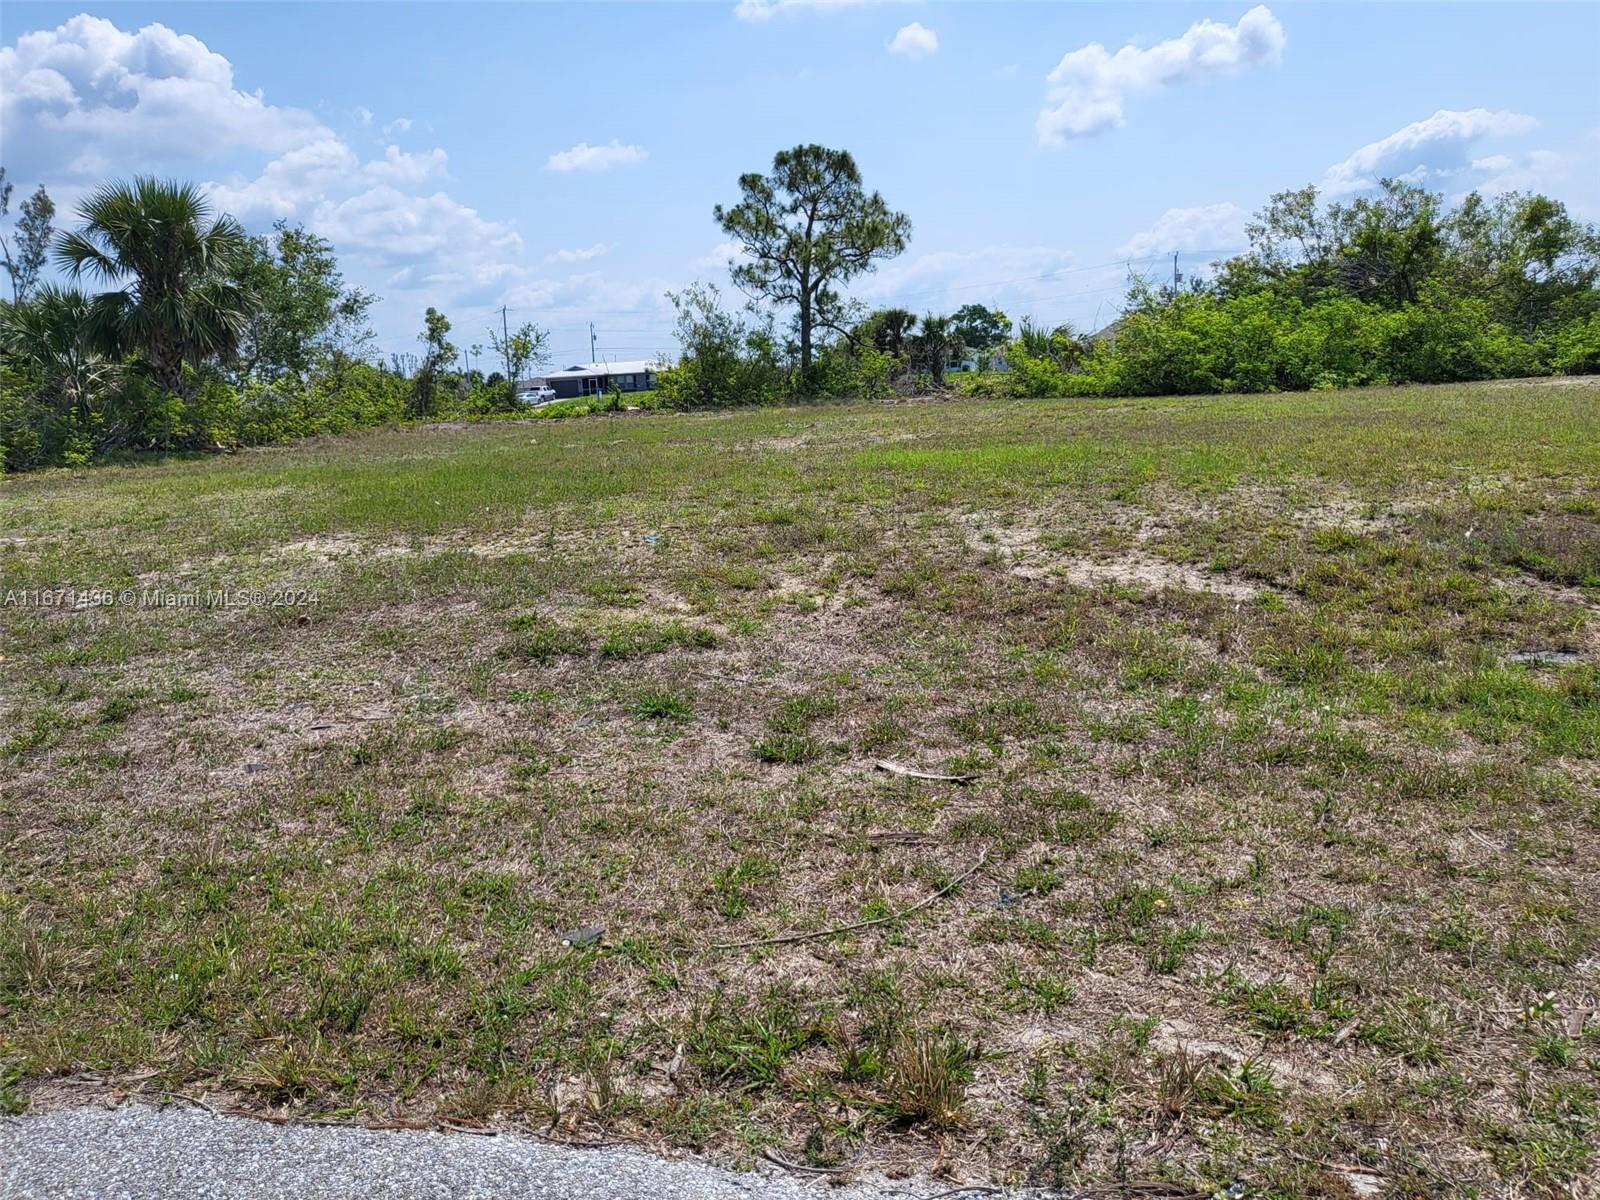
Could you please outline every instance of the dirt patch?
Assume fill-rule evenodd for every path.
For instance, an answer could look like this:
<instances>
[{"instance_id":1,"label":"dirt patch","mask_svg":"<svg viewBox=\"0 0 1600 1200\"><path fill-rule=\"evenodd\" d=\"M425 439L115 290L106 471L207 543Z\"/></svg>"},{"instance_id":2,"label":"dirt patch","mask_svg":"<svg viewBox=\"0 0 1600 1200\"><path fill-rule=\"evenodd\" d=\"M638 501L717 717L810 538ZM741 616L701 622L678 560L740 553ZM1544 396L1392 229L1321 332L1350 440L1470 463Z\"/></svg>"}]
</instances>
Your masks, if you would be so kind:
<instances>
[{"instance_id":1,"label":"dirt patch","mask_svg":"<svg viewBox=\"0 0 1600 1200\"><path fill-rule=\"evenodd\" d=\"M747 444L749 448L757 450L793 451L803 449L812 444L813 439L810 434L791 435L760 439Z\"/></svg>"},{"instance_id":2,"label":"dirt patch","mask_svg":"<svg viewBox=\"0 0 1600 1200\"><path fill-rule=\"evenodd\" d=\"M1600 387L1600 375L1580 375L1578 376L1559 376L1537 377L1488 382L1479 386L1501 389L1545 388L1559 387L1567 390L1576 387L1591 388Z\"/></svg>"},{"instance_id":3,"label":"dirt patch","mask_svg":"<svg viewBox=\"0 0 1600 1200\"><path fill-rule=\"evenodd\" d=\"M1375 535L1393 533L1404 529L1405 522L1401 513L1392 508L1375 512L1372 507L1348 497L1335 497L1306 506L1296 512L1296 519L1309 528L1335 528L1355 533Z\"/></svg>"},{"instance_id":4,"label":"dirt patch","mask_svg":"<svg viewBox=\"0 0 1600 1200\"><path fill-rule=\"evenodd\" d=\"M1511 592L1532 593L1546 600L1582 609L1600 616L1600 589L1587 589L1542 579L1523 572L1517 572L1514 576L1494 579L1497 585ZM1591 643L1600 633L1600 625L1590 625Z\"/></svg>"},{"instance_id":5,"label":"dirt patch","mask_svg":"<svg viewBox=\"0 0 1600 1200\"><path fill-rule=\"evenodd\" d=\"M1333 1072L1310 1063L1308 1054L1294 1056L1279 1047L1274 1051L1258 1044L1244 1048L1206 1036L1206 1031L1194 1023L1180 1018L1168 1017L1162 1019L1152 1036L1151 1045L1166 1053L1184 1052L1193 1058L1212 1060L1234 1070L1247 1062L1256 1062L1266 1067L1276 1078L1291 1082L1298 1087L1333 1094L1341 1087L1341 1080Z\"/></svg>"},{"instance_id":6,"label":"dirt patch","mask_svg":"<svg viewBox=\"0 0 1600 1200\"><path fill-rule=\"evenodd\" d=\"M1188 565L1174 563L1140 551L1131 551L1109 559L1073 558L1047 568L1029 568L1037 573L1028 577L1054 577L1081 587L1130 586L1157 591L1171 589L1213 593L1240 600L1253 599L1266 592L1276 590L1264 585L1245 581L1226 574L1204 571ZM1019 569L1016 573L1027 574L1027 570Z\"/></svg>"},{"instance_id":7,"label":"dirt patch","mask_svg":"<svg viewBox=\"0 0 1600 1200\"><path fill-rule=\"evenodd\" d=\"M272 558L308 558L321 563L333 563L353 556L376 557L396 557L414 553L413 547L389 542L376 542L345 535L327 535L314 537L281 545L268 556Z\"/></svg>"},{"instance_id":8,"label":"dirt patch","mask_svg":"<svg viewBox=\"0 0 1600 1200\"><path fill-rule=\"evenodd\" d=\"M1030 525L986 525L979 516L963 519L967 546L982 553L1000 556L1013 576L1037 580L1056 579L1078 587L1125 586L1151 591L1173 589L1222 595L1239 600L1252 599L1274 588L1223 573L1210 571L1174 562L1142 549L1130 549L1114 555L1068 556L1057 554L1045 545L1042 530ZM1138 541L1144 526L1130 527L1130 535ZM1157 525L1148 536L1158 536L1161 527Z\"/></svg>"}]
</instances>

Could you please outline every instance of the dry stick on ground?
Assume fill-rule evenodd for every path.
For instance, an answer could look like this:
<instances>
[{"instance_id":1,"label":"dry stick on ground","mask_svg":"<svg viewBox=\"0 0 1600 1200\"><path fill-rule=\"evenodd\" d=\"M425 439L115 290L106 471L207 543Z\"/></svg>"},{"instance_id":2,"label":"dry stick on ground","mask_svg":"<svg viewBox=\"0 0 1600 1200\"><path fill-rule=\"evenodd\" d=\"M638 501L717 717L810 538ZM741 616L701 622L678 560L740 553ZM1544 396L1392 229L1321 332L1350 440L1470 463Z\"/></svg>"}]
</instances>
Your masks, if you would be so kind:
<instances>
[{"instance_id":1,"label":"dry stick on ground","mask_svg":"<svg viewBox=\"0 0 1600 1200\"><path fill-rule=\"evenodd\" d=\"M716 951L797 942L822 938L897 921L926 907L950 892L978 871L986 863L991 847L985 848L971 867L945 886L918 903L896 913L881 917L809 932L793 933L774 937L727 943L715 943L710 947Z\"/></svg>"},{"instance_id":2,"label":"dry stick on ground","mask_svg":"<svg viewBox=\"0 0 1600 1200\"><path fill-rule=\"evenodd\" d=\"M291 1118L265 1112L258 1112L235 1106L220 1111L220 1115L227 1116L240 1117L276 1125L286 1125L294 1123Z\"/></svg>"},{"instance_id":3,"label":"dry stick on ground","mask_svg":"<svg viewBox=\"0 0 1600 1200\"><path fill-rule=\"evenodd\" d=\"M197 1106L217 1116L223 1115L220 1111L201 1097L194 1096L180 1092L157 1092L156 1095L172 1100L181 1100Z\"/></svg>"},{"instance_id":4,"label":"dry stick on ground","mask_svg":"<svg viewBox=\"0 0 1600 1200\"><path fill-rule=\"evenodd\" d=\"M880 770L900 776L922 780L963 784L971 782L972 775L957 775L936 773L908 767L886 760L877 760L874 765Z\"/></svg>"},{"instance_id":5,"label":"dry stick on ground","mask_svg":"<svg viewBox=\"0 0 1600 1200\"><path fill-rule=\"evenodd\" d=\"M480 1127L459 1123L448 1119L440 1118L438 1122L438 1127L444 1130L470 1135L487 1137L498 1136L499 1130L486 1127Z\"/></svg>"},{"instance_id":6,"label":"dry stick on ground","mask_svg":"<svg viewBox=\"0 0 1600 1200\"><path fill-rule=\"evenodd\" d=\"M806 1165L793 1162L785 1158L770 1147L764 1147L760 1153L762 1157L782 1168L796 1173L818 1175L833 1175L847 1172L852 1168L844 1167L827 1167Z\"/></svg>"}]
</instances>

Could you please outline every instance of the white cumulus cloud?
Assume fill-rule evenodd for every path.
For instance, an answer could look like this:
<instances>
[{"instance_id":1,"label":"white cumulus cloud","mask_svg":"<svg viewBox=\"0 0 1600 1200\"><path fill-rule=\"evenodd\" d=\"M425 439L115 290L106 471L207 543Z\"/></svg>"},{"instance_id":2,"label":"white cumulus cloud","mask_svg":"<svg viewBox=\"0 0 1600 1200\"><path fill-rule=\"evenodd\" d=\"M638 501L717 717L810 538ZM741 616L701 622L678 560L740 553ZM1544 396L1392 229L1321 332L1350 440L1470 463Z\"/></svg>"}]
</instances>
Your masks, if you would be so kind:
<instances>
[{"instance_id":1,"label":"white cumulus cloud","mask_svg":"<svg viewBox=\"0 0 1600 1200\"><path fill-rule=\"evenodd\" d=\"M1117 250L1118 255L1139 258L1176 251L1193 252L1228 251L1243 243L1247 210L1232 202L1222 202L1210 205L1167 209L1150 228L1134 235Z\"/></svg>"},{"instance_id":2,"label":"white cumulus cloud","mask_svg":"<svg viewBox=\"0 0 1600 1200\"><path fill-rule=\"evenodd\" d=\"M1346 195L1373 187L1384 177L1402 178L1421 183L1434 175L1449 174L1469 164L1471 144L1484 137L1521 135L1532 131L1539 124L1533 117L1510 111L1479 108L1468 110L1440 110L1385 137L1364 146L1328 169L1319 187L1330 196Z\"/></svg>"},{"instance_id":3,"label":"white cumulus cloud","mask_svg":"<svg viewBox=\"0 0 1600 1200\"><path fill-rule=\"evenodd\" d=\"M1563 200L1575 216L1592 221L1600 211L1600 156L1591 148L1581 146L1572 150L1536 149L1520 156L1492 155L1474 161L1456 182L1458 196L1474 189L1487 197L1511 191L1543 193Z\"/></svg>"},{"instance_id":4,"label":"white cumulus cloud","mask_svg":"<svg viewBox=\"0 0 1600 1200\"><path fill-rule=\"evenodd\" d=\"M568 149L550 155L547 161L547 169L558 172L588 171L593 172L608 170L614 167L636 165L643 162L648 156L648 151L641 146L623 143L617 138L606 144L593 147L585 142L580 142Z\"/></svg>"},{"instance_id":5,"label":"white cumulus cloud","mask_svg":"<svg viewBox=\"0 0 1600 1200\"><path fill-rule=\"evenodd\" d=\"M858 284L854 292L871 303L902 305L917 312L952 310L970 302L995 303L1009 311L1045 297L1080 288L1083 273L1076 265L1072 251L1053 246L998 243L967 251L937 251L903 257L888 263ZM1121 272L1119 267L1111 269L1114 276Z\"/></svg>"},{"instance_id":6,"label":"white cumulus cloud","mask_svg":"<svg viewBox=\"0 0 1600 1200\"><path fill-rule=\"evenodd\" d=\"M1096 42L1067 53L1047 77L1047 106L1040 113L1035 126L1040 144L1059 147L1072 138L1090 136L1125 123L1125 101L1129 96L1261 68L1278 62L1288 38L1281 24L1266 6L1253 7L1233 25L1207 19L1195 23L1182 35L1145 48L1129 43L1113 54Z\"/></svg>"},{"instance_id":7,"label":"white cumulus cloud","mask_svg":"<svg viewBox=\"0 0 1600 1200\"><path fill-rule=\"evenodd\" d=\"M372 181L404 185L414 185L442 175L446 172L447 154L442 148L435 148L423 153L414 154L403 151L396 145L391 144L386 147L383 159L368 162L363 168L363 174Z\"/></svg>"},{"instance_id":8,"label":"white cumulus cloud","mask_svg":"<svg viewBox=\"0 0 1600 1200\"><path fill-rule=\"evenodd\" d=\"M741 244L731 240L724 240L715 245L708 254L690 260L689 266L696 271L705 270L727 269L747 259L747 255Z\"/></svg>"},{"instance_id":9,"label":"white cumulus cloud","mask_svg":"<svg viewBox=\"0 0 1600 1200\"><path fill-rule=\"evenodd\" d=\"M938 38L934 31L925 27L919 22L914 21L899 29L895 35L886 45L890 53L914 59L930 56L938 50Z\"/></svg>"},{"instance_id":10,"label":"white cumulus cloud","mask_svg":"<svg viewBox=\"0 0 1600 1200\"><path fill-rule=\"evenodd\" d=\"M347 198L322 202L313 214L313 227L343 251L350 251L396 270L402 284L423 279L451 279L483 261L501 262L522 252L521 239L509 225L489 220L441 191L428 195L411 195L385 183Z\"/></svg>"},{"instance_id":11,"label":"white cumulus cloud","mask_svg":"<svg viewBox=\"0 0 1600 1200\"><path fill-rule=\"evenodd\" d=\"M78 16L50 29L24 33L0 49L0 128L4 128L6 166L21 176L44 183L62 206L65 225L74 200L93 182L142 170L211 180L203 185L216 207L239 217L255 230L278 218L301 222L333 243L350 277L389 296L377 318L411 326L401 310L426 303L453 305L477 294L498 299L512 283L527 277L520 239L511 224L490 219L432 184L446 172L447 154L442 148L410 153L392 144L370 161L305 109L277 105L241 85L229 60L197 38L154 23L129 31L102 17ZM366 106L342 109L340 119L368 129L378 120ZM400 118L384 127L392 132L411 127L410 119Z\"/></svg>"},{"instance_id":12,"label":"white cumulus cloud","mask_svg":"<svg viewBox=\"0 0 1600 1200\"><path fill-rule=\"evenodd\" d=\"M270 161L255 179L247 181L241 178L205 184L205 188L219 209L241 218L265 216L275 219L293 217L332 190L347 187L357 172L357 157L346 143L329 133Z\"/></svg>"},{"instance_id":13,"label":"white cumulus cloud","mask_svg":"<svg viewBox=\"0 0 1600 1200\"><path fill-rule=\"evenodd\" d=\"M559 249L546 256L547 261L565 263L573 263L589 261L607 254L611 248L607 243L596 243L587 247Z\"/></svg>"},{"instance_id":14,"label":"white cumulus cloud","mask_svg":"<svg viewBox=\"0 0 1600 1200\"><path fill-rule=\"evenodd\" d=\"M671 310L664 293L673 285L661 278L623 281L609 279L600 271L572 274L560 279L548 278L523 278L513 285L507 294L507 302L514 308L535 309L552 319L568 316L587 318L594 311L664 315Z\"/></svg>"},{"instance_id":15,"label":"white cumulus cloud","mask_svg":"<svg viewBox=\"0 0 1600 1200\"><path fill-rule=\"evenodd\" d=\"M269 105L259 92L249 93L235 86L232 64L196 38L155 23L127 33L105 18L79 15L53 29L26 33L0 51L0 127L5 128L8 165L25 177L91 176L167 166L243 148L279 155L332 136L308 111Z\"/></svg>"}]
</instances>

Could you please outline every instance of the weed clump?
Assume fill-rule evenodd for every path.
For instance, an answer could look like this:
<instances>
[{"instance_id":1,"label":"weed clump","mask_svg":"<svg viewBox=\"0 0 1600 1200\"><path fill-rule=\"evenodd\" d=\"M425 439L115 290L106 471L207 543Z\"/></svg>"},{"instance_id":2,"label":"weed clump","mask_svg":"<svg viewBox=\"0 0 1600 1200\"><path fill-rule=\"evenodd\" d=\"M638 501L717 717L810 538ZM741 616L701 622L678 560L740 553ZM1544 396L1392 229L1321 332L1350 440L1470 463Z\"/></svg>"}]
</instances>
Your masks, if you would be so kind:
<instances>
[{"instance_id":1,"label":"weed clump","mask_svg":"<svg viewBox=\"0 0 1600 1200\"><path fill-rule=\"evenodd\" d=\"M956 1124L962 1115L967 1089L981 1056L979 1049L948 1030L908 1035L899 1040L888 1056L881 1094L885 1114L893 1120L909 1124L924 1123L944 1127Z\"/></svg>"}]
</instances>

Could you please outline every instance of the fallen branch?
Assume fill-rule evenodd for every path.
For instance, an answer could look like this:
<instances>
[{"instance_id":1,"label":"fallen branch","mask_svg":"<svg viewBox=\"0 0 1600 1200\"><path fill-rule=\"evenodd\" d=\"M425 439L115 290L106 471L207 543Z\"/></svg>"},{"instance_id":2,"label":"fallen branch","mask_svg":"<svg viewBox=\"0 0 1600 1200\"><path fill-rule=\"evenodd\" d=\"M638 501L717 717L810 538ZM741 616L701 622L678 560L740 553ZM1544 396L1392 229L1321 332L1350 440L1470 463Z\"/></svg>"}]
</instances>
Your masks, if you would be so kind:
<instances>
[{"instance_id":1,"label":"fallen branch","mask_svg":"<svg viewBox=\"0 0 1600 1200\"><path fill-rule=\"evenodd\" d=\"M896 913L881 917L809 932L794 933L767 938L737 942L712 944L711 949L726 950L789 943L818 939L898 921L930 905L953 890L985 865L990 849L986 847L971 867L945 886L918 903Z\"/></svg>"},{"instance_id":2,"label":"fallen branch","mask_svg":"<svg viewBox=\"0 0 1600 1200\"><path fill-rule=\"evenodd\" d=\"M850 1168L813 1166L795 1163L786 1159L769 1147L764 1147L760 1152L762 1157L786 1170L800 1174L831 1175L846 1172Z\"/></svg>"},{"instance_id":3,"label":"fallen branch","mask_svg":"<svg viewBox=\"0 0 1600 1200\"><path fill-rule=\"evenodd\" d=\"M575 1149L602 1149L625 1145L640 1145L639 1139L624 1137L590 1140L579 1138L567 1138L555 1135L547 1130L522 1130L521 1131L538 1140L560 1147Z\"/></svg>"},{"instance_id":4,"label":"fallen branch","mask_svg":"<svg viewBox=\"0 0 1600 1200\"><path fill-rule=\"evenodd\" d=\"M438 1122L439 1128L453 1132L472 1135L489 1137L498 1135L499 1131L493 1128L471 1125L457 1122L442 1118Z\"/></svg>"},{"instance_id":5,"label":"fallen branch","mask_svg":"<svg viewBox=\"0 0 1600 1200\"><path fill-rule=\"evenodd\" d=\"M929 772L901 765L888 760L877 760L874 765L879 769L895 775L922 780L963 784L971 782L973 775L954 775Z\"/></svg>"},{"instance_id":6,"label":"fallen branch","mask_svg":"<svg viewBox=\"0 0 1600 1200\"><path fill-rule=\"evenodd\" d=\"M179 1092L160 1092L156 1095L172 1100L180 1100L194 1105L207 1111L216 1116L224 1115L217 1108L202 1098Z\"/></svg>"},{"instance_id":7,"label":"fallen branch","mask_svg":"<svg viewBox=\"0 0 1600 1200\"><path fill-rule=\"evenodd\" d=\"M236 1106L221 1110L219 1115L243 1118L276 1125L287 1125L295 1123L292 1118L276 1114L254 1111Z\"/></svg>"},{"instance_id":8,"label":"fallen branch","mask_svg":"<svg viewBox=\"0 0 1600 1200\"><path fill-rule=\"evenodd\" d=\"M869 833L865 836L868 841L877 844L925 845L939 840L937 835L929 832L906 830L887 830Z\"/></svg>"}]
</instances>

